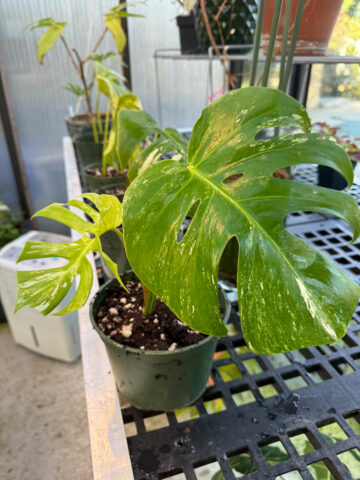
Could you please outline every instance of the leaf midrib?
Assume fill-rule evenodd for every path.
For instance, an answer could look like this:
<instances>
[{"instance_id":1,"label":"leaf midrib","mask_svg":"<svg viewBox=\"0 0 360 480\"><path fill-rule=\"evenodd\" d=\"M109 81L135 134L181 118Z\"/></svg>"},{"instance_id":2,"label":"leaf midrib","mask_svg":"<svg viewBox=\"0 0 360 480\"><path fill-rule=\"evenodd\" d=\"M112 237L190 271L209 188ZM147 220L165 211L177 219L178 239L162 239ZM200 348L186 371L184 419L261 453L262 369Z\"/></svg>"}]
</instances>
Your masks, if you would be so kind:
<instances>
[{"instance_id":1,"label":"leaf midrib","mask_svg":"<svg viewBox=\"0 0 360 480\"><path fill-rule=\"evenodd\" d=\"M327 318L327 312L312 294L302 280L300 275L294 267L289 261L277 244L267 232L261 226L256 220L256 219L247 212L246 209L241 206L240 202L236 202L229 194L218 185L200 173L190 166L188 166L189 172L211 187L216 191L228 202L230 203L245 216L245 218L257 228L275 249L283 259L295 276L299 281L304 288L309 294L311 298L321 312L322 310Z\"/></svg>"}]
</instances>

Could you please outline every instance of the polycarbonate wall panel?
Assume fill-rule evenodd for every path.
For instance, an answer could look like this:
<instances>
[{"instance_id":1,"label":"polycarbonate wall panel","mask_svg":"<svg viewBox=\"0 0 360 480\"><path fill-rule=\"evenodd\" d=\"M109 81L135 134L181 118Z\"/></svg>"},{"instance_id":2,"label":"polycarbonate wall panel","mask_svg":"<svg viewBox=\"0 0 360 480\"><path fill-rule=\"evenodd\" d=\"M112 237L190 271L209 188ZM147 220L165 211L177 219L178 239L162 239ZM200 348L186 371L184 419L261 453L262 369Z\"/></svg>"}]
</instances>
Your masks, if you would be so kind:
<instances>
[{"instance_id":1,"label":"polycarbonate wall panel","mask_svg":"<svg viewBox=\"0 0 360 480\"><path fill-rule=\"evenodd\" d=\"M69 114L69 107L75 107L76 98L61 87L67 83L79 83L62 45L59 41L45 57L43 65L39 65L36 56L36 44L42 33L40 30L23 33L24 27L35 20L45 17L51 16L60 21L69 22L64 31L64 35L70 45L77 48L81 56L85 56L89 23L92 9L94 10L92 45L103 29L103 15L115 2L107 0L68 0L64 1L52 0L0 0L0 49L11 101L19 136L20 145L29 181L32 200L36 211L52 201L66 201L65 180L62 153L62 138L66 133L64 118ZM108 33L99 51L115 50L111 35ZM5 154L1 145L1 158ZM13 185L8 184L5 188L12 189Z\"/></svg>"},{"instance_id":2,"label":"polycarbonate wall panel","mask_svg":"<svg viewBox=\"0 0 360 480\"><path fill-rule=\"evenodd\" d=\"M136 6L136 11L147 17L143 19L130 19L129 26L132 84L134 92L140 96L144 106L158 121L159 119L156 86L154 51L158 49L180 48L178 28L176 22L176 16L181 14L181 9L177 7L175 1L167 0L152 0ZM190 128L199 116L209 94L208 87L208 60L170 60L158 59L160 86L160 105L162 113L162 125L180 128ZM214 89L222 85L223 73L217 61L214 65Z\"/></svg>"},{"instance_id":3,"label":"polycarbonate wall panel","mask_svg":"<svg viewBox=\"0 0 360 480\"><path fill-rule=\"evenodd\" d=\"M32 0L28 2L23 0L0 0L0 49L11 102L14 114L34 208L38 210L50 202L66 200L65 182L62 155L62 137L66 135L65 118L76 103L76 99L61 87L69 82L78 83L77 76L60 41L45 57L43 65L39 65L36 58L36 44L42 33L40 30L23 32L24 27L30 23L41 18L51 16L60 21L69 22L63 33L70 46L78 49L81 57L87 50L89 24L93 11L92 46L103 29L103 14L118 2L111 0ZM139 95L145 108L158 119L158 108L156 96L154 50L160 48L179 48L179 36L175 16L181 12L172 0L152 0L144 4L140 1L131 10L144 14L146 18L132 18L129 22L129 33L133 91ZM208 61L159 60L161 104L163 115L163 124L180 128L191 127L204 106L207 94L208 70ZM108 33L99 51L115 51L112 36ZM221 67L216 66L214 78L214 87L221 85L222 78ZM13 183L4 181L7 189L14 189ZM109 65L118 69L118 65L113 62Z\"/></svg>"},{"instance_id":4,"label":"polycarbonate wall panel","mask_svg":"<svg viewBox=\"0 0 360 480\"><path fill-rule=\"evenodd\" d=\"M17 214L21 212L21 208L17 192L17 190L13 172L9 155L5 138L3 127L0 120L0 188L0 201L4 202L11 210L12 214Z\"/></svg>"}]
</instances>

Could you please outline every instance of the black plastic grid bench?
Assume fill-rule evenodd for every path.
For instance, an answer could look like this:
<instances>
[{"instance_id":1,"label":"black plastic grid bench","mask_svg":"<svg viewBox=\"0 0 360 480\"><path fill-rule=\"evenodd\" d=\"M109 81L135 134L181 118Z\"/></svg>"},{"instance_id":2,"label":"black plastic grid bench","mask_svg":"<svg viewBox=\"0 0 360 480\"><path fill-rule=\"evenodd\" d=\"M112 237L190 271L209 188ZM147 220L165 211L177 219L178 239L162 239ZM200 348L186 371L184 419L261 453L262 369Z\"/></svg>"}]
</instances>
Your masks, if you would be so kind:
<instances>
[{"instance_id":1,"label":"black plastic grid bench","mask_svg":"<svg viewBox=\"0 0 360 480\"><path fill-rule=\"evenodd\" d=\"M236 302L234 302L229 327L229 336L219 339L208 387L203 396L191 406L175 413L143 412L128 405L122 411L135 480L156 479L188 480L255 479L281 479L285 480L308 479L360 479L360 305L356 311L346 335L337 345L313 347L278 355L255 355L248 350L242 336ZM294 212L287 217L287 228L329 256L356 281L360 281L360 240L349 246L350 235L348 227L344 223L319 214ZM315 166L305 166L295 172L295 179L316 184ZM360 187L354 186L349 192L360 201Z\"/></svg>"}]
</instances>

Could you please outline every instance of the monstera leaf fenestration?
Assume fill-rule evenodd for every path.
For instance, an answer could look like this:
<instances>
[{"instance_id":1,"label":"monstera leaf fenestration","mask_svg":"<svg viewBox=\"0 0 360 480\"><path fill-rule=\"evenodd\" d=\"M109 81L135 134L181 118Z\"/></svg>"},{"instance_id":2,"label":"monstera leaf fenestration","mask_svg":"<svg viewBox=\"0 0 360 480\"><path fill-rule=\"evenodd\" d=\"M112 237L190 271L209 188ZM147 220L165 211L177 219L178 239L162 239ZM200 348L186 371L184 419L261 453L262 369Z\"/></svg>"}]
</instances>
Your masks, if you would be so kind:
<instances>
[{"instance_id":1,"label":"monstera leaf fenestration","mask_svg":"<svg viewBox=\"0 0 360 480\"><path fill-rule=\"evenodd\" d=\"M62 244L30 241L26 243L24 248L18 259L18 262L33 259L47 258L55 256L67 259L67 264L62 267L37 271L21 270L17 271L18 293L16 311L25 306L35 308L45 315L53 311L68 292L76 276L81 276L76 292L68 305L56 314L61 315L77 310L84 305L90 293L93 280L92 268L86 256L90 251L97 251L101 254L118 281L123 285L117 271L116 264L103 252L101 247L100 236L110 230L115 230L122 222L122 213L121 204L116 197L109 195L98 195L89 193L81 195L92 202L96 209L78 199L70 201L65 205L56 203L52 204L37 212L35 216L42 216L58 221L80 233L81 237L76 241ZM87 221L65 207L75 207L87 214L91 221Z\"/></svg>"},{"instance_id":2,"label":"monstera leaf fenestration","mask_svg":"<svg viewBox=\"0 0 360 480\"><path fill-rule=\"evenodd\" d=\"M261 353L273 353L293 350L308 346L336 342L344 335L359 298L360 288L321 253L285 229L283 223L287 212L302 210L320 212L337 216L349 223L355 238L360 232L360 213L355 201L348 194L294 181L274 178L273 173L278 169L299 164L320 164L335 168L351 185L353 177L352 166L345 152L330 137L310 133L310 120L304 108L295 100L280 91L261 87L250 87L228 93L203 110L202 115L195 125L189 142L187 164L171 160L164 160L149 167L137 177L126 192L123 205L125 246L130 264L143 283L158 296L186 323L196 330L213 335L227 334L218 310L218 265L226 244L235 236L239 244L237 281L240 318L245 339L252 350ZM264 129L283 126L296 128L299 133L257 141L257 133ZM185 236L178 243L177 236L183 220L196 201L198 206Z\"/></svg>"}]
</instances>

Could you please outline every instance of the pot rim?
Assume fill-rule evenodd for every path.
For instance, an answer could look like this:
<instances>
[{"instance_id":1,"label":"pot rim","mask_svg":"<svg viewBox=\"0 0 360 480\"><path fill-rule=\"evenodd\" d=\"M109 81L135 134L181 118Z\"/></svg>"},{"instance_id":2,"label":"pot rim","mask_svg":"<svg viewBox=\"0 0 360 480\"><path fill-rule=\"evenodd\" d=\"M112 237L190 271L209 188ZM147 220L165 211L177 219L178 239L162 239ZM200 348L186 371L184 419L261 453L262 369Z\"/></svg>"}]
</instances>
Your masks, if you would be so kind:
<instances>
[{"instance_id":1,"label":"pot rim","mask_svg":"<svg viewBox=\"0 0 360 480\"><path fill-rule=\"evenodd\" d=\"M76 137L74 141L75 144L81 143L82 144L88 144L93 143L96 145L102 145L103 147L103 139L104 135L99 133L98 135L100 141L97 143L95 142L93 132L89 133L82 134ZM101 137L101 141L100 139Z\"/></svg>"},{"instance_id":2,"label":"pot rim","mask_svg":"<svg viewBox=\"0 0 360 480\"><path fill-rule=\"evenodd\" d=\"M102 162L93 162L83 167L84 173L92 177L99 178L114 179L114 183L115 182L117 181L115 180L124 177L126 177L126 174L122 172L117 172L120 174L116 176L115 177L113 176L109 177L110 176L104 176L98 177L94 175L87 173L86 170L93 168L99 168L99 165L102 166Z\"/></svg>"},{"instance_id":3,"label":"pot rim","mask_svg":"<svg viewBox=\"0 0 360 480\"><path fill-rule=\"evenodd\" d=\"M91 122L83 120L79 121L80 120L75 120L73 119L79 116L86 115L84 114L75 114L77 115L70 116L66 116L65 118L65 122L83 125L91 125ZM104 121L105 123L106 113L107 112L102 112L100 113L101 117L101 121L103 122ZM110 113L110 118L108 119L112 120L112 116Z\"/></svg>"},{"instance_id":4,"label":"pot rim","mask_svg":"<svg viewBox=\"0 0 360 480\"><path fill-rule=\"evenodd\" d=\"M193 344L170 351L168 350L162 350L158 351L154 350L143 350L118 343L107 336L99 329L93 314L93 310L94 304L100 292L110 287L110 284L117 282L118 283L116 279L112 279L106 282L95 294L89 305L89 315L93 327L105 344L109 344L116 348L120 348L122 350L126 350L132 353L140 355L149 355L154 356L158 355L162 356L167 355L174 355L191 350L211 341L217 337L210 335L198 342ZM230 303L224 291L220 285L218 285L219 290L225 301L225 310L223 320L226 324L230 315L231 307Z\"/></svg>"}]
</instances>

